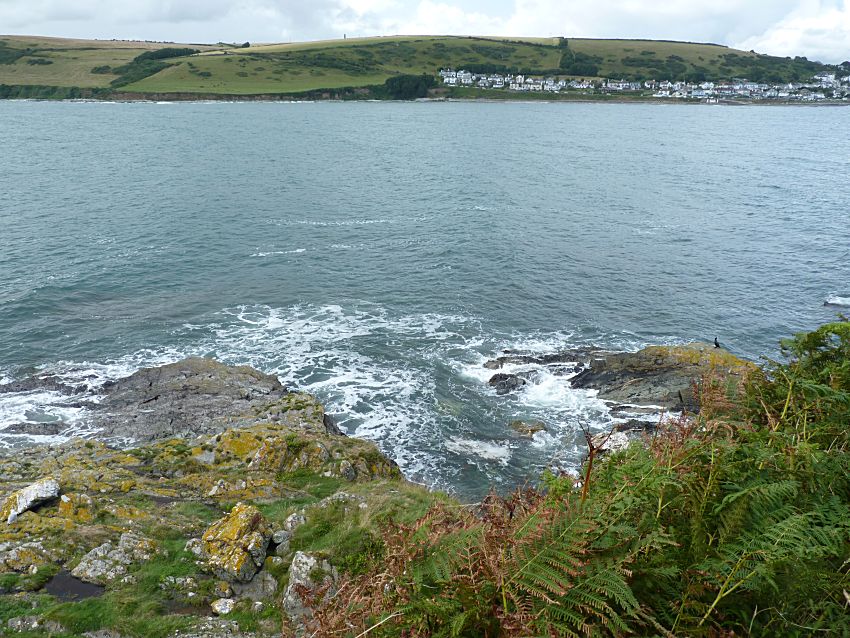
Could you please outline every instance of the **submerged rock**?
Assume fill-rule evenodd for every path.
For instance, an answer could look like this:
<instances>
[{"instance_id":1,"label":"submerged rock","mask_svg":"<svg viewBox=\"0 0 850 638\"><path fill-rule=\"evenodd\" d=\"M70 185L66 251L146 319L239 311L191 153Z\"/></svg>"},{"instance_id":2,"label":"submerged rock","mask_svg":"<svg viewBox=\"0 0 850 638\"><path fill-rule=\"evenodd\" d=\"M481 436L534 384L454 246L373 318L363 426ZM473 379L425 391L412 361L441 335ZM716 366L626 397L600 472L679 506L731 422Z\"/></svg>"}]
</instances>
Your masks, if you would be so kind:
<instances>
[{"instance_id":1,"label":"submerged rock","mask_svg":"<svg viewBox=\"0 0 850 638\"><path fill-rule=\"evenodd\" d=\"M5 520L6 524L12 524L20 514L38 505L59 497L60 485L54 478L44 478L28 486L9 495L0 507L0 520Z\"/></svg>"},{"instance_id":2,"label":"submerged rock","mask_svg":"<svg viewBox=\"0 0 850 638\"><path fill-rule=\"evenodd\" d=\"M510 422L509 427L521 435L531 437L538 432L545 431L547 430L546 425L540 421L531 421L515 420Z\"/></svg>"},{"instance_id":3,"label":"submerged rock","mask_svg":"<svg viewBox=\"0 0 850 638\"><path fill-rule=\"evenodd\" d=\"M265 518L257 508L243 503L238 503L229 514L212 524L202 536L203 553L211 570L219 577L229 582L239 582L246 583L251 580L264 563L272 531Z\"/></svg>"},{"instance_id":4,"label":"submerged rock","mask_svg":"<svg viewBox=\"0 0 850 638\"><path fill-rule=\"evenodd\" d=\"M503 395L519 389L528 383L525 379L515 374L497 373L489 379L488 384L495 388L497 395Z\"/></svg>"}]
</instances>

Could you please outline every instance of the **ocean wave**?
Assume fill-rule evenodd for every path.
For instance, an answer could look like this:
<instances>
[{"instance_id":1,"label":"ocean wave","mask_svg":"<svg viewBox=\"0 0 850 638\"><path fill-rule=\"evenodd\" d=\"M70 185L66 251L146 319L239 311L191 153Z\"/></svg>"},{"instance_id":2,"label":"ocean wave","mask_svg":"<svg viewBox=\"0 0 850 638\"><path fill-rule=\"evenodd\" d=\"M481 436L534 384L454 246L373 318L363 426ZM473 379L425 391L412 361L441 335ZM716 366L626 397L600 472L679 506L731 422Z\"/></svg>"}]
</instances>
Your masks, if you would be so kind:
<instances>
[{"instance_id":1,"label":"ocean wave","mask_svg":"<svg viewBox=\"0 0 850 638\"><path fill-rule=\"evenodd\" d=\"M272 220L272 223L282 226L300 225L321 227L338 226L357 226L379 224L395 224L397 220L383 218L375 219L361 218L359 219L352 219L333 221L326 221L310 219L288 219Z\"/></svg>"},{"instance_id":2,"label":"ocean wave","mask_svg":"<svg viewBox=\"0 0 850 638\"><path fill-rule=\"evenodd\" d=\"M451 452L464 456L472 455L488 461L494 461L506 467L511 458L512 453L508 444L491 441L476 440L460 438L452 438L445 442L445 448Z\"/></svg>"},{"instance_id":3,"label":"ocean wave","mask_svg":"<svg viewBox=\"0 0 850 638\"><path fill-rule=\"evenodd\" d=\"M840 296L837 294L830 294L825 301L823 305L834 306L850 307L850 295L846 295Z\"/></svg>"},{"instance_id":4,"label":"ocean wave","mask_svg":"<svg viewBox=\"0 0 850 638\"><path fill-rule=\"evenodd\" d=\"M282 251L257 252L250 255L252 257L264 257L276 255L300 254L308 251L304 248L300 248L298 249Z\"/></svg>"}]
</instances>

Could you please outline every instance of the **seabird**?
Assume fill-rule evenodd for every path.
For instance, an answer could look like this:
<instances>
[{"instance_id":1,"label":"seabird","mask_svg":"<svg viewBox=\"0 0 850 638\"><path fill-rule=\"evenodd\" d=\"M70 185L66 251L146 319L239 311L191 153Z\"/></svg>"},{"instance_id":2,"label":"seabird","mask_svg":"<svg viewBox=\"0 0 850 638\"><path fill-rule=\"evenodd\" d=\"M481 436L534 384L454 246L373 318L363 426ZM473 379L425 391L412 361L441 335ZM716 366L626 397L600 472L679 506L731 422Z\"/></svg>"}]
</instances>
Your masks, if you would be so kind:
<instances>
[{"instance_id":1,"label":"seabird","mask_svg":"<svg viewBox=\"0 0 850 638\"><path fill-rule=\"evenodd\" d=\"M714 344L715 348L719 348L721 347L717 338L716 336L714 339Z\"/></svg>"}]
</instances>

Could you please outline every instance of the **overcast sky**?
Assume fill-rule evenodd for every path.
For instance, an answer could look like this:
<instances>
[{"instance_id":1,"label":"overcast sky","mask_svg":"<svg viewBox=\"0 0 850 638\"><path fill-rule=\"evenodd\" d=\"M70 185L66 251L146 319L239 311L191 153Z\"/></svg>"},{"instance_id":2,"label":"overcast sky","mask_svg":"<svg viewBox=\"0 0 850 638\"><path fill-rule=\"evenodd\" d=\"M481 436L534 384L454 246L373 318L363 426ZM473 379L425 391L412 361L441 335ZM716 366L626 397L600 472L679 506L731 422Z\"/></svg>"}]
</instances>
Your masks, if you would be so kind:
<instances>
[{"instance_id":1,"label":"overcast sky","mask_svg":"<svg viewBox=\"0 0 850 638\"><path fill-rule=\"evenodd\" d=\"M713 42L775 55L798 55L833 63L850 59L850 0L0 0L0 33L110 39L142 39L190 42L280 42L342 37L403 34L442 34L643 38Z\"/></svg>"}]
</instances>

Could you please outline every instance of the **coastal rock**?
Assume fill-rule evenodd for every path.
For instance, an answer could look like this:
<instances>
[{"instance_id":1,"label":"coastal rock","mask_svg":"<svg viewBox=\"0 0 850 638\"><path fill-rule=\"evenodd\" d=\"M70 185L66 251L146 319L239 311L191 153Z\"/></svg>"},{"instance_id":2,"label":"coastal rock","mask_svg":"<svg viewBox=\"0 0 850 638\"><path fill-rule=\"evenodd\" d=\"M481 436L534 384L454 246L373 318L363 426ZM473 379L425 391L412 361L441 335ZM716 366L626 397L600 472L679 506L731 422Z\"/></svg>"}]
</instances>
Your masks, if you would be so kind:
<instances>
[{"instance_id":1,"label":"coastal rock","mask_svg":"<svg viewBox=\"0 0 850 638\"><path fill-rule=\"evenodd\" d=\"M229 514L212 524L204 533L202 537L203 552L210 568L218 577L230 582L248 583L264 563L268 546L272 535L272 530L259 510L252 506L244 503L238 503Z\"/></svg>"},{"instance_id":2,"label":"coastal rock","mask_svg":"<svg viewBox=\"0 0 850 638\"><path fill-rule=\"evenodd\" d=\"M325 560L313 555L299 551L295 555L289 570L289 583L283 595L283 609L294 623L299 624L312 617L313 611L306 598L324 589L324 598L331 596L336 592L336 587L339 577L337 570Z\"/></svg>"},{"instance_id":3,"label":"coastal rock","mask_svg":"<svg viewBox=\"0 0 850 638\"><path fill-rule=\"evenodd\" d=\"M174 638L250 638L256 635L252 633L244 633L240 630L237 622L218 618L209 618L194 628L174 634Z\"/></svg>"},{"instance_id":4,"label":"coastal rock","mask_svg":"<svg viewBox=\"0 0 850 638\"><path fill-rule=\"evenodd\" d=\"M523 436L532 437L538 432L546 431L546 425L540 421L531 421L515 420L510 422L509 427L518 433Z\"/></svg>"},{"instance_id":5,"label":"coastal rock","mask_svg":"<svg viewBox=\"0 0 850 638\"><path fill-rule=\"evenodd\" d=\"M105 396L93 418L94 425L102 430L104 436L146 441L171 437L185 437L222 430L235 419L252 417L256 411L286 395L287 391L274 376L264 374L247 366L230 367L210 359L194 357L170 365L143 369L128 377L105 385L103 389Z\"/></svg>"},{"instance_id":6,"label":"coastal rock","mask_svg":"<svg viewBox=\"0 0 850 638\"><path fill-rule=\"evenodd\" d=\"M0 572L8 572L31 573L43 565L50 564L55 558L54 554L45 548L42 541L31 541L27 542L10 542L0 543Z\"/></svg>"},{"instance_id":7,"label":"coastal rock","mask_svg":"<svg viewBox=\"0 0 850 638\"><path fill-rule=\"evenodd\" d=\"M158 550L157 544L153 541L128 531L122 535L116 545L110 542L106 542L90 551L71 572L72 576L86 582L98 585L104 585L126 576L129 566L150 560Z\"/></svg>"},{"instance_id":8,"label":"coastal rock","mask_svg":"<svg viewBox=\"0 0 850 638\"><path fill-rule=\"evenodd\" d=\"M235 607L235 600L228 598L222 598L216 600L211 603L211 608L214 613L219 616L231 613Z\"/></svg>"},{"instance_id":9,"label":"coastal rock","mask_svg":"<svg viewBox=\"0 0 850 638\"><path fill-rule=\"evenodd\" d=\"M278 584L274 576L264 570L256 574L250 582L246 583L232 583L232 595L237 599L242 600L250 600L254 602L273 599L277 592Z\"/></svg>"},{"instance_id":10,"label":"coastal rock","mask_svg":"<svg viewBox=\"0 0 850 638\"><path fill-rule=\"evenodd\" d=\"M526 385L527 381L523 378L515 374L497 373L490 378L488 382L490 386L495 388L497 395L503 395L515 391Z\"/></svg>"},{"instance_id":11,"label":"coastal rock","mask_svg":"<svg viewBox=\"0 0 850 638\"><path fill-rule=\"evenodd\" d=\"M20 514L38 505L59 497L60 487L59 482L52 478L44 478L28 486L9 495L0 507L0 520L4 520L8 524L13 523Z\"/></svg>"},{"instance_id":12,"label":"coastal rock","mask_svg":"<svg viewBox=\"0 0 850 638\"><path fill-rule=\"evenodd\" d=\"M4 434L18 434L34 436L52 436L56 435L66 427L66 423L59 421L53 422L31 422L17 423L6 427L3 431Z\"/></svg>"},{"instance_id":13,"label":"coastal rock","mask_svg":"<svg viewBox=\"0 0 850 638\"><path fill-rule=\"evenodd\" d=\"M598 452L607 453L615 453L627 449L632 439L625 432L617 431L610 433L603 433L595 435L591 440L594 447Z\"/></svg>"},{"instance_id":14,"label":"coastal rock","mask_svg":"<svg viewBox=\"0 0 850 638\"><path fill-rule=\"evenodd\" d=\"M40 635L52 635L65 634L66 630L60 623L35 616L22 616L9 619L6 624L7 629L12 632L21 633L39 632Z\"/></svg>"},{"instance_id":15,"label":"coastal rock","mask_svg":"<svg viewBox=\"0 0 850 638\"><path fill-rule=\"evenodd\" d=\"M612 354L592 361L589 367L570 380L574 388L597 389L599 398L620 403L657 406L669 410L695 412L700 408L693 387L704 375L712 372L727 377L742 377L752 365L736 357L727 351L705 343L693 343L685 346L651 346L637 352Z\"/></svg>"},{"instance_id":16,"label":"coastal rock","mask_svg":"<svg viewBox=\"0 0 850 638\"><path fill-rule=\"evenodd\" d=\"M551 353L519 354L512 351L505 351L504 355L492 360L487 361L484 365L485 368L494 370L502 368L506 365L530 365L554 367L564 374L572 374L582 362L586 362L595 357L604 356L608 351L589 347L587 348L578 348Z\"/></svg>"},{"instance_id":17,"label":"coastal rock","mask_svg":"<svg viewBox=\"0 0 850 638\"><path fill-rule=\"evenodd\" d=\"M0 384L0 393L15 393L41 391L57 392L63 394L77 394L85 391L86 386L74 386L66 384L58 377L50 375L34 375L24 379L5 384Z\"/></svg>"},{"instance_id":18,"label":"coastal rock","mask_svg":"<svg viewBox=\"0 0 850 638\"><path fill-rule=\"evenodd\" d=\"M194 357L176 363L154 368L143 369L128 377L108 384L102 389L106 396L95 408L93 423L106 439L149 441L173 437L188 438L207 433L218 433L227 428L246 427L264 422L285 425L317 433L339 435L340 431L315 398L306 394L289 392L275 377L246 366L228 366L211 359Z\"/></svg>"}]
</instances>

